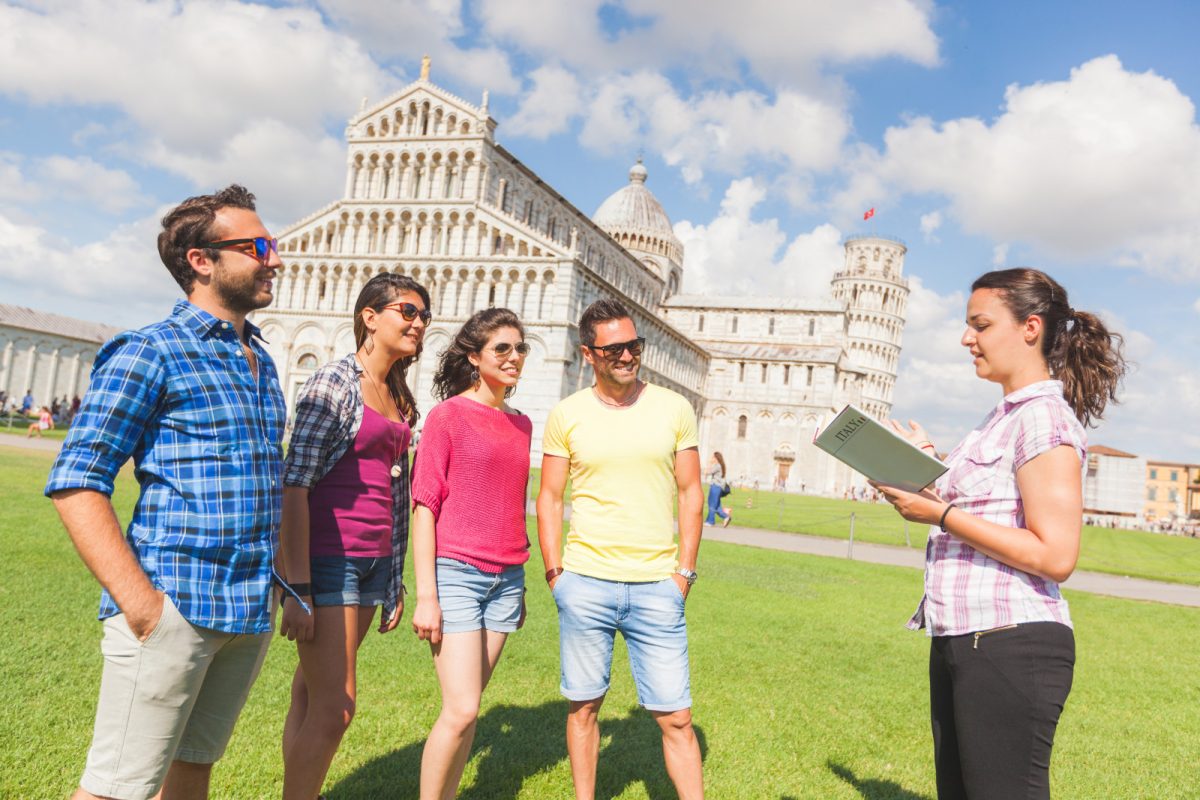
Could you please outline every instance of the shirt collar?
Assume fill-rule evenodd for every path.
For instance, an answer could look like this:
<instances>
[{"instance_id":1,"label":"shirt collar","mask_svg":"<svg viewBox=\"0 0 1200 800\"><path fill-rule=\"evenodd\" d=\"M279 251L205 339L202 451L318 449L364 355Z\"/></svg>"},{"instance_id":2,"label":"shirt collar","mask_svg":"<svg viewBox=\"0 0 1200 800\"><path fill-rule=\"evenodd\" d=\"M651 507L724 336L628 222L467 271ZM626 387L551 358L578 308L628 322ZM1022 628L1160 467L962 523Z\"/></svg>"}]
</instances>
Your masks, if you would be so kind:
<instances>
[{"instance_id":1,"label":"shirt collar","mask_svg":"<svg viewBox=\"0 0 1200 800\"><path fill-rule=\"evenodd\" d=\"M219 333L223 330L233 331L232 324L218 318L186 300L180 300L175 304L172 314L202 338L215 333ZM251 320L244 321L246 341L256 338L266 343L261 334L261 330Z\"/></svg>"},{"instance_id":2,"label":"shirt collar","mask_svg":"<svg viewBox=\"0 0 1200 800\"><path fill-rule=\"evenodd\" d=\"M1043 396L1055 396L1060 398L1064 396L1063 385L1062 381L1051 379L1034 383L1012 392L1004 397L1000 405L1001 411L1007 411L1028 400Z\"/></svg>"}]
</instances>

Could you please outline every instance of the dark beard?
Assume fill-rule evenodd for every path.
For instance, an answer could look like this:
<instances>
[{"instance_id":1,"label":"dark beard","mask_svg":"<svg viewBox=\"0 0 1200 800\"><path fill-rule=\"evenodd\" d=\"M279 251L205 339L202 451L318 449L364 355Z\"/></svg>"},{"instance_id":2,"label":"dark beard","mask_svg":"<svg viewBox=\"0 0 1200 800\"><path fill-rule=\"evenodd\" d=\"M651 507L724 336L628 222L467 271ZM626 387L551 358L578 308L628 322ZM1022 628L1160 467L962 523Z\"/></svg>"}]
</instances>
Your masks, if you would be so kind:
<instances>
[{"instance_id":1,"label":"dark beard","mask_svg":"<svg viewBox=\"0 0 1200 800\"><path fill-rule=\"evenodd\" d=\"M266 307L273 301L273 291L256 292L257 273L252 273L248 275L236 278L232 277L222 269L217 275L213 287L222 304L231 311L244 314Z\"/></svg>"}]
</instances>

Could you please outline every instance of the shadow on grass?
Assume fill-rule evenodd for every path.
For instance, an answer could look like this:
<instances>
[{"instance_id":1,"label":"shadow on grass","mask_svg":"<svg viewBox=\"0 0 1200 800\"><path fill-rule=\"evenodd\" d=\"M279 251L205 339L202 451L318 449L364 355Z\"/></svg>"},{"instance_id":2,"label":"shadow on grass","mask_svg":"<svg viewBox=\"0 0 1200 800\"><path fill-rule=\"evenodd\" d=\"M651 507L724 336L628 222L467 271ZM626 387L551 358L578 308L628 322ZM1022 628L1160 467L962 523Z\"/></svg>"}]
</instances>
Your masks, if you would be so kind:
<instances>
[{"instance_id":1,"label":"shadow on grass","mask_svg":"<svg viewBox=\"0 0 1200 800\"><path fill-rule=\"evenodd\" d=\"M827 761L827 767L837 776L857 790L865 800L931 800L927 796L907 790L893 781L869 778L860 778L851 770L843 765ZM790 800L786 797L779 800Z\"/></svg>"},{"instance_id":2,"label":"shadow on grass","mask_svg":"<svg viewBox=\"0 0 1200 800\"><path fill-rule=\"evenodd\" d=\"M517 797L526 779L566 760L565 737L566 701L551 701L535 707L495 706L479 718L472 754L479 759L476 778L471 786L460 790L459 800L501 800ZM667 800L676 796L663 764L660 732L651 715L635 707L626 718L601 721L602 745L597 775L597 798L614 798L630 785L643 782L650 800ZM379 798L407 798L419 795L420 763L424 744L422 740L370 761L324 793L332 800L363 800ZM702 730L695 728L703 756L707 750ZM571 793L569 780L563 788L563 797Z\"/></svg>"}]
</instances>

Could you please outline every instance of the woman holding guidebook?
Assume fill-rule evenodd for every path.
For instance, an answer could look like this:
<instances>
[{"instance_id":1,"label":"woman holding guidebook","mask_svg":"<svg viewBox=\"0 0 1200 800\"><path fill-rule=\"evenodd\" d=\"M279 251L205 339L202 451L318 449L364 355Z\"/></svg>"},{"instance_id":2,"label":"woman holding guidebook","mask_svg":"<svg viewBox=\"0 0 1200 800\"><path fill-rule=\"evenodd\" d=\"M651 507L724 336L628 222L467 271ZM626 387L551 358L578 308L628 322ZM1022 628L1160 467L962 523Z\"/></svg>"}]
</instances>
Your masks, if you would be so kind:
<instances>
[{"instance_id":1,"label":"woman holding guidebook","mask_svg":"<svg viewBox=\"0 0 1200 800\"><path fill-rule=\"evenodd\" d=\"M530 467L531 420L505 402L515 389L529 351L518 316L508 309L492 308L478 312L465 323L442 356L433 380L434 394L442 401L428 414L414 466L413 495L413 547L417 601L412 625L419 638L429 641L442 695L442 708L423 750L420 781L421 800L447 800L455 796L472 744L482 693L496 667L507 637L524 623L524 564L530 556L525 521L525 499Z\"/></svg>"},{"instance_id":2,"label":"woman holding guidebook","mask_svg":"<svg viewBox=\"0 0 1200 800\"><path fill-rule=\"evenodd\" d=\"M1066 291L1046 274L1026 267L986 273L973 283L961 343L972 355L977 376L1000 385L1004 399L946 457L947 472L929 489L914 493L874 483L905 519L932 525L926 552L925 594L908 627L925 627L932 640L929 665L931 717L939 798L1049 798L1049 762L1056 726L1071 687L1075 652L1071 618L1058 586L1074 571L1079 551L1082 522L1082 481L1086 455L1086 425L1100 418L1125 372L1120 336L1109 332L1097 316L1070 308ZM913 422L907 428L893 421L893 429L927 451L935 450L924 430Z\"/></svg>"}]
</instances>

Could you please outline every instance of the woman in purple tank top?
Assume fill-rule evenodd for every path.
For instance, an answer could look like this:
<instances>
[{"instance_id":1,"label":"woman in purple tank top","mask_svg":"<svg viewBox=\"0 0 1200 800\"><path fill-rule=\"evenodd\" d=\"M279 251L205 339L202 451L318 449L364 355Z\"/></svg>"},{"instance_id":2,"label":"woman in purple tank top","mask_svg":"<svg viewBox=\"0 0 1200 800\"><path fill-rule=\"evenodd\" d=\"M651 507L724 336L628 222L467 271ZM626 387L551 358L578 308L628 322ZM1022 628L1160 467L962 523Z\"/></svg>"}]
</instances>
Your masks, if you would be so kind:
<instances>
[{"instance_id":1,"label":"woman in purple tank top","mask_svg":"<svg viewBox=\"0 0 1200 800\"><path fill-rule=\"evenodd\" d=\"M283 732L284 798L316 798L356 706L356 654L374 619L376 606L383 606L379 632L393 631L403 611L402 571L408 540L409 499L408 452L412 428L419 415L404 376L409 365L420 356L424 334L431 318L429 292L410 278L384 272L367 281L357 300L353 317L357 352L323 366L305 384L296 402L295 421L285 466L281 549L285 576L295 596L285 595L280 634L297 641L300 661L293 681L291 704Z\"/></svg>"}]
</instances>

